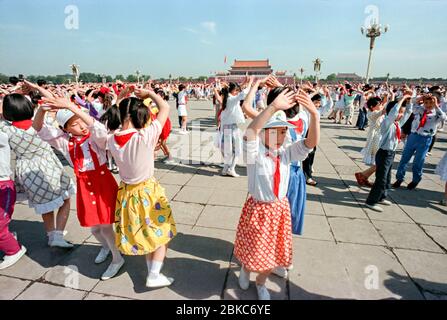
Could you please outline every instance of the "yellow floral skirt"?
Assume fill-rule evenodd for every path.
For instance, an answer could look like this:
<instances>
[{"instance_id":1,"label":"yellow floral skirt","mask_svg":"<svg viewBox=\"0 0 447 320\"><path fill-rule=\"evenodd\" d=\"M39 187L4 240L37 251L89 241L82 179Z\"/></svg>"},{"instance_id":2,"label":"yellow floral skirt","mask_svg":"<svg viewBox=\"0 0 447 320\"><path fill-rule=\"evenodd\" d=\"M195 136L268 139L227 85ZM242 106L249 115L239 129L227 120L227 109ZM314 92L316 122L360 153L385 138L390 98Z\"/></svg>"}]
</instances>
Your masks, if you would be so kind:
<instances>
[{"instance_id":1,"label":"yellow floral skirt","mask_svg":"<svg viewBox=\"0 0 447 320\"><path fill-rule=\"evenodd\" d=\"M160 247L168 243L176 234L176 228L169 202L165 195L165 191L155 179L152 178L147 181L132 185L121 182L118 191L115 212L115 222L116 244L121 253L128 255L144 255L153 252Z\"/></svg>"}]
</instances>

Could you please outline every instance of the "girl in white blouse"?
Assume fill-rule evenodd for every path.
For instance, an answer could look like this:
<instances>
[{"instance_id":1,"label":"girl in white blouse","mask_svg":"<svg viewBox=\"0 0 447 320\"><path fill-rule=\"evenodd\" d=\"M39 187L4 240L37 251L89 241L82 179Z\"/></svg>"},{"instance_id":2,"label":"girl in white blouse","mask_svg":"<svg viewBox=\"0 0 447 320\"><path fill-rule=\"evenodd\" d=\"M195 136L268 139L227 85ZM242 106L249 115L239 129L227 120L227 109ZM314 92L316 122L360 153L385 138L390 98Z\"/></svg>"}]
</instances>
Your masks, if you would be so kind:
<instances>
[{"instance_id":1,"label":"girl in white blouse","mask_svg":"<svg viewBox=\"0 0 447 320\"><path fill-rule=\"evenodd\" d=\"M242 265L239 281L240 287L245 290L249 287L250 272L257 272L256 284L259 300L270 300L270 295L265 286L265 282L269 274L277 267L289 267L292 263L292 239L290 207L287 197L290 167L291 162L304 160L309 152L317 145L319 138L319 116L317 110L307 94L301 90L298 94L285 89L248 127L244 137L244 158L247 164L249 198L244 205L237 229L234 253ZM294 143L284 148L283 144L289 128L294 126L287 122L284 110L291 108L297 102L306 108L310 115L308 138Z\"/></svg>"}]
</instances>

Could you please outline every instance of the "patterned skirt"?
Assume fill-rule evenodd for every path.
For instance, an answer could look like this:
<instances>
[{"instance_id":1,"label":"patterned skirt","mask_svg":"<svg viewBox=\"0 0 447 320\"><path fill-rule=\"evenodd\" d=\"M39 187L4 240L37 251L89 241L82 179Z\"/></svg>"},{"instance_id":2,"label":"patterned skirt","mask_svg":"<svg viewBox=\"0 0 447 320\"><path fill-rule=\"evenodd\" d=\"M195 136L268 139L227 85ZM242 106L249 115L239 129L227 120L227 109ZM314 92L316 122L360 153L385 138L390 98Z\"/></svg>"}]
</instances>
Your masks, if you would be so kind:
<instances>
[{"instance_id":1,"label":"patterned skirt","mask_svg":"<svg viewBox=\"0 0 447 320\"><path fill-rule=\"evenodd\" d=\"M270 203L266 202L258 202L251 197L245 202L237 229L234 252L235 256L248 271L257 272L262 272L267 271L279 266L288 267L292 264L292 245L291 216L289 203L287 198Z\"/></svg>"},{"instance_id":2,"label":"patterned skirt","mask_svg":"<svg viewBox=\"0 0 447 320\"><path fill-rule=\"evenodd\" d=\"M154 178L138 184L132 185L121 182L118 190L115 214L115 227L117 248L125 255L145 255L153 252L160 247L167 244L176 234L176 228L169 202L165 195L165 191Z\"/></svg>"}]
</instances>

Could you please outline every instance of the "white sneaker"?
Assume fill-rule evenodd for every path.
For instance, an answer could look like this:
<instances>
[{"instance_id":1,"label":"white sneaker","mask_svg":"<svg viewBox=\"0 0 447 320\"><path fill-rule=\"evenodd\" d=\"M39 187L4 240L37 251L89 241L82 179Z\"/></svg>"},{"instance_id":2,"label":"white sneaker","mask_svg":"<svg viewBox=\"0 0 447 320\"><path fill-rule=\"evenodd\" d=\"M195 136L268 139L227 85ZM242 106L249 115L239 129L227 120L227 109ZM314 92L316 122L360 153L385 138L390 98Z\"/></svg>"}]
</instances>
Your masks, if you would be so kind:
<instances>
[{"instance_id":1,"label":"white sneaker","mask_svg":"<svg viewBox=\"0 0 447 320\"><path fill-rule=\"evenodd\" d=\"M288 274L288 270L284 267L279 266L279 267L274 268L272 272L274 274L282 278L287 278Z\"/></svg>"},{"instance_id":2,"label":"white sneaker","mask_svg":"<svg viewBox=\"0 0 447 320\"><path fill-rule=\"evenodd\" d=\"M249 288L250 276L250 272L246 272L242 266L240 272L238 282L241 289L246 290Z\"/></svg>"},{"instance_id":3,"label":"white sneaker","mask_svg":"<svg viewBox=\"0 0 447 320\"><path fill-rule=\"evenodd\" d=\"M221 176L227 176L228 172L228 169L227 171L224 167L221 172Z\"/></svg>"},{"instance_id":4,"label":"white sneaker","mask_svg":"<svg viewBox=\"0 0 447 320\"><path fill-rule=\"evenodd\" d=\"M95 264L99 264L105 261L109 255L111 251L108 249L102 247L97 256L95 259Z\"/></svg>"},{"instance_id":5,"label":"white sneaker","mask_svg":"<svg viewBox=\"0 0 447 320\"><path fill-rule=\"evenodd\" d=\"M238 174L233 170L228 170L226 174L227 176L236 177L236 178L241 176Z\"/></svg>"},{"instance_id":6,"label":"white sneaker","mask_svg":"<svg viewBox=\"0 0 447 320\"><path fill-rule=\"evenodd\" d=\"M152 277L151 275L148 276L146 280L146 287L153 288L157 288L169 286L174 282L174 279L169 277L164 276L163 274L159 273L156 277Z\"/></svg>"},{"instance_id":7,"label":"white sneaker","mask_svg":"<svg viewBox=\"0 0 447 320\"><path fill-rule=\"evenodd\" d=\"M379 203L383 205L390 206L392 205L392 202L388 200L385 199L379 202Z\"/></svg>"},{"instance_id":8,"label":"white sneaker","mask_svg":"<svg viewBox=\"0 0 447 320\"><path fill-rule=\"evenodd\" d=\"M68 242L64 239L63 238L61 239L53 239L49 241L48 245L51 247L56 247L69 249L74 247L74 245Z\"/></svg>"},{"instance_id":9,"label":"white sneaker","mask_svg":"<svg viewBox=\"0 0 447 320\"><path fill-rule=\"evenodd\" d=\"M376 205L373 205L365 204L365 206L374 211L379 212L383 212L383 210L380 206Z\"/></svg>"},{"instance_id":10,"label":"white sneaker","mask_svg":"<svg viewBox=\"0 0 447 320\"><path fill-rule=\"evenodd\" d=\"M20 249L16 254L7 256L9 255L4 256L3 262L1 263L0 264L0 270L5 269L13 265L20 260L21 257L26 253L27 249L22 245Z\"/></svg>"},{"instance_id":11,"label":"white sneaker","mask_svg":"<svg viewBox=\"0 0 447 320\"><path fill-rule=\"evenodd\" d=\"M123 265L124 265L125 261L123 258L120 262L116 263L111 263L107 269L103 274L101 277L101 280L108 280L114 277L119 271Z\"/></svg>"},{"instance_id":12,"label":"white sneaker","mask_svg":"<svg viewBox=\"0 0 447 320\"><path fill-rule=\"evenodd\" d=\"M256 286L258 295L258 299L261 300L271 300L270 294L268 290L265 285L259 285L257 284Z\"/></svg>"}]
</instances>

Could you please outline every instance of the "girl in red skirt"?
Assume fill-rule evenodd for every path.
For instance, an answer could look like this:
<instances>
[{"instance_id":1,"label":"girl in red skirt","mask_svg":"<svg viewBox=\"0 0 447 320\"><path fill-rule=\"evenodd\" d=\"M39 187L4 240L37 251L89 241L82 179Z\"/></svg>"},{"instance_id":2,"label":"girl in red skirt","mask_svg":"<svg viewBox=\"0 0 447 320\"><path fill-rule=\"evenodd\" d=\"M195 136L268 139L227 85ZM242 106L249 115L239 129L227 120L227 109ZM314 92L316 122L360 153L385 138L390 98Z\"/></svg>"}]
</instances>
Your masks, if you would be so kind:
<instances>
[{"instance_id":1,"label":"girl in red skirt","mask_svg":"<svg viewBox=\"0 0 447 320\"><path fill-rule=\"evenodd\" d=\"M239 286L245 290L249 287L250 272L257 272L256 284L259 300L270 300L270 295L265 285L267 278L275 267L289 267L292 263L292 241L291 216L287 193L289 178L290 162L303 161L318 143L319 139L319 114L309 96L303 91L295 92L284 89L262 113L258 115L248 127L244 137L244 157L247 165L248 185L249 196L244 205L237 229L234 252L242 266L239 278ZM285 148L283 144L289 128L294 126L286 121L286 116L284 111L298 104L303 106L310 114L308 138L294 143Z\"/></svg>"},{"instance_id":2,"label":"girl in red skirt","mask_svg":"<svg viewBox=\"0 0 447 320\"><path fill-rule=\"evenodd\" d=\"M102 276L101 280L106 280L115 276L124 264L124 260L115 245L115 235L113 229L115 204L118 188L116 180L107 168L106 144L107 136L99 123L68 100L63 98L44 99L47 108L40 107L35 117L34 125L41 139L46 141L56 149L61 151L73 167L77 182L77 215L81 226L91 228L92 233L102 246L101 250L95 260L97 264L104 262L112 252L112 262ZM44 124L46 108L57 109L56 119L61 129Z\"/></svg>"}]
</instances>

